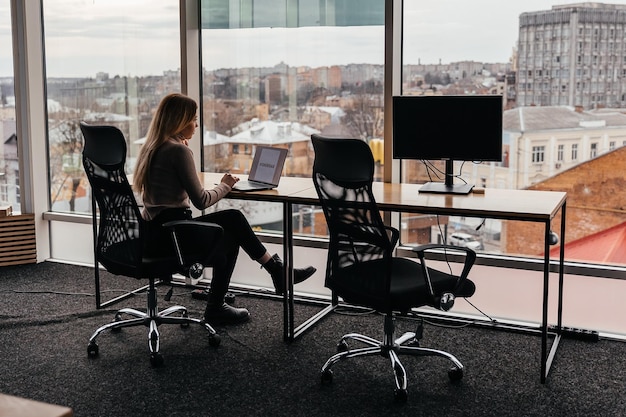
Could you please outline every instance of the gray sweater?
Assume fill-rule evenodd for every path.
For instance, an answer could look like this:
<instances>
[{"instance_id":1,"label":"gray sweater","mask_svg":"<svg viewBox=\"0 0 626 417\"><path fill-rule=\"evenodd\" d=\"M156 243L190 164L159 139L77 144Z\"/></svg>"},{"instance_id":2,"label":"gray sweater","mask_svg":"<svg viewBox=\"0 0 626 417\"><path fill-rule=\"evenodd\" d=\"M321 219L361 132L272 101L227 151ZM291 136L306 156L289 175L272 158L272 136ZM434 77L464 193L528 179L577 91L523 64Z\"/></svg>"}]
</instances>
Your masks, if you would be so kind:
<instances>
[{"instance_id":1,"label":"gray sweater","mask_svg":"<svg viewBox=\"0 0 626 417\"><path fill-rule=\"evenodd\" d=\"M190 202L198 209L202 210L213 205L230 192L232 187L222 182L211 190L205 190L200 180L193 159L193 154L190 148L180 142L171 139L163 144L154 154L149 171L148 182L144 188L142 196L144 206L142 215L145 220L152 220L163 210L167 208L190 208Z\"/></svg>"}]
</instances>

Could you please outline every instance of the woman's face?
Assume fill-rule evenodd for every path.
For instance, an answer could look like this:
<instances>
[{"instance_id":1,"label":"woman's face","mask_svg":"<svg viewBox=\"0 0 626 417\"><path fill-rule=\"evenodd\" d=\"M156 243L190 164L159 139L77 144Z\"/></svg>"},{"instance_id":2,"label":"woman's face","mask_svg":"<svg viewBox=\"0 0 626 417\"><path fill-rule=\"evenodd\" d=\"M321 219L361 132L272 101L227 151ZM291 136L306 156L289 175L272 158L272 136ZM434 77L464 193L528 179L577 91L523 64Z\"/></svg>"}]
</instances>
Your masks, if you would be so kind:
<instances>
[{"instance_id":1,"label":"woman's face","mask_svg":"<svg viewBox=\"0 0 626 417\"><path fill-rule=\"evenodd\" d=\"M192 137L195 132L195 131L198 126L198 119L197 114L192 121L180 132L180 135L184 137L183 138L188 140Z\"/></svg>"}]
</instances>

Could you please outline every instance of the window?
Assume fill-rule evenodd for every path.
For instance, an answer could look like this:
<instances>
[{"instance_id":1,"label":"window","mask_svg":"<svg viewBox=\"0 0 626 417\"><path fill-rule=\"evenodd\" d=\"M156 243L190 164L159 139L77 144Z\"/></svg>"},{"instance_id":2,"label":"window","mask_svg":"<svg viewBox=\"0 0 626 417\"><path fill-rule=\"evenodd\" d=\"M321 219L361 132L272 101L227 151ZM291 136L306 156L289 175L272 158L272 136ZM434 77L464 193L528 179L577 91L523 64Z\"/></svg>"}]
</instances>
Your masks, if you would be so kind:
<instances>
[{"instance_id":1,"label":"window","mask_svg":"<svg viewBox=\"0 0 626 417\"><path fill-rule=\"evenodd\" d=\"M569 26L564 17L568 9L562 8L552 16L550 6L537 13L537 20L527 19L524 27L516 27L510 45L517 45L517 56L513 57L503 52L506 48L498 46L499 38L506 37L507 30L493 20L482 22L463 1L444 0L426 11L420 2L404 2L403 54L402 94L489 94L489 88L481 89L478 84L493 75L512 73L516 80L514 91L509 96L511 109L504 110L510 125L504 127L505 162L497 166L466 163L455 167L455 173L468 182L479 186L485 181L487 187L523 188L554 183L556 187L563 187L552 180L555 168L560 170L565 162L568 169L589 161L591 142L596 143L596 156L602 151L597 136L590 142L577 124L571 127L577 131L574 136L562 129L552 132L548 122L544 127L533 124L542 107L561 105L584 112L592 108L613 107L617 96L623 98L619 79L607 84L609 74L623 74L623 68L597 68L608 63L605 52L610 47L609 42L594 38L594 25ZM473 219L449 219L440 226L419 228L415 219L403 218L400 224L405 225L412 239L408 243L424 243L449 236L445 229L481 235L485 232L496 237L501 224L496 221L492 231L477 230ZM462 68L470 62L476 62L482 66L481 79L471 77L476 73L467 72L466 83L423 83L426 72L430 80L434 72ZM424 182L430 180L420 162L402 161L401 180L407 182ZM515 236L507 236L510 242L504 243L494 238L485 239L485 248L513 254L519 249L509 244ZM497 31L498 36L481 36L475 28L490 26L492 35ZM509 10L515 17L530 11L528 7L520 6L519 10ZM601 137L608 136L607 143L622 132L602 132ZM434 22L443 23L449 28L444 33L436 30ZM441 167L440 161L430 161L435 167L430 173L438 173ZM609 30L598 27L597 36L608 36ZM493 52L500 51L499 57L490 57L486 50ZM570 32L581 36L571 40L566 36ZM506 66L512 60L518 65L517 69ZM488 7L499 8L496 2L487 2ZM550 120L550 110L546 108L545 120ZM613 45L614 49L624 50L624 45ZM583 236L587 231L578 230L578 236ZM411 71L411 78L406 78L407 68ZM586 147L579 157L579 146ZM529 112L520 112L527 105ZM603 225L595 224L599 231ZM471 20L470 29L465 25ZM537 248L534 255L543 249Z\"/></svg>"},{"instance_id":2,"label":"window","mask_svg":"<svg viewBox=\"0 0 626 417\"><path fill-rule=\"evenodd\" d=\"M532 163L543 163L544 161L545 150L545 146L533 146L532 149Z\"/></svg>"},{"instance_id":3,"label":"window","mask_svg":"<svg viewBox=\"0 0 626 417\"><path fill-rule=\"evenodd\" d=\"M71 0L43 0L43 11L46 60L50 173L50 194L51 208L56 211L91 212L91 204L87 194L88 189L81 165L82 137L78 124L82 120L95 124L110 124L121 129L127 140L127 169L132 171L138 150L151 119L151 115L161 97L170 92L180 91L180 64L178 3L166 0L112 0L104 2L87 2Z\"/></svg>"},{"instance_id":4,"label":"window","mask_svg":"<svg viewBox=\"0 0 626 417\"><path fill-rule=\"evenodd\" d=\"M0 147L0 206L11 205L13 212L21 212L19 184L19 164L17 150L16 117L14 83L10 2L9 0L0 0Z\"/></svg>"},{"instance_id":5,"label":"window","mask_svg":"<svg viewBox=\"0 0 626 417\"><path fill-rule=\"evenodd\" d=\"M591 143L590 148L590 156L591 158L595 158L598 154L598 143Z\"/></svg>"},{"instance_id":6,"label":"window","mask_svg":"<svg viewBox=\"0 0 626 417\"><path fill-rule=\"evenodd\" d=\"M201 0L202 23L203 108L205 131L219 140L205 141L204 170L211 171L237 170L234 158L236 153L240 173L245 173L253 154L243 152L243 147L261 144L291 148L283 174L289 176L310 176L314 154L309 140L312 133L325 133L358 138L370 142L383 139L384 2L377 0L343 0L321 7L318 1L287 2L283 0L252 0L248 2L227 2L216 0ZM255 228L272 229L280 226L281 205L248 201L230 201L223 204L238 205ZM295 231L309 233L314 227L308 226ZM295 207L294 212L299 213L312 212ZM307 221L294 221L295 225L311 224ZM377 175L381 178L383 166L379 165ZM414 78L412 82L418 84L421 80Z\"/></svg>"},{"instance_id":7,"label":"window","mask_svg":"<svg viewBox=\"0 0 626 417\"><path fill-rule=\"evenodd\" d=\"M372 143L383 139L384 26L382 16L384 3L379 0L294 1L280 0L202 0L202 99L203 163L205 170L246 170L257 139L285 137L293 139L276 146L291 146L286 175L308 175L313 154L307 139L313 131L357 137ZM89 212L88 190L80 172L80 138L75 127L78 120L117 124L128 137L130 170L156 103L167 92L181 90L178 2L165 0L107 1L43 0L46 85L48 103L50 200L53 211ZM558 104L591 108L594 93L597 107L610 107L610 97L602 94L610 88L592 79L591 69L574 63L592 63L593 28L542 23L543 27L519 29L514 23L529 7L520 1L506 7L507 21L483 13L469 15L476 8L461 0L444 0L425 6L423 2L404 1L403 56L401 85L403 94L480 94L508 90L506 109ZM510 129L502 132L506 140L502 164L465 162L454 170L467 181L488 187L523 188L549 179L553 169L540 171L533 164L566 160L569 167L588 160L590 143L581 137L550 136L527 138ZM490 236L484 250L509 253L498 239L502 223L489 221L492 226L479 229ZM418 162L403 163L402 181L424 181L424 168ZM0 199L7 199L11 188L19 196L19 180L9 181L0 177ZM472 219L450 219L448 227L477 232ZM511 65L511 49L519 44L518 73ZM609 93L623 95L618 79ZM381 162L375 167L379 179L387 168ZM489 10L503 9L493 0L486 3ZM604 74L626 73L621 69L602 69ZM615 44L623 40L625 32L619 27ZM424 233L431 241L437 234L430 228ZM601 41L598 65L604 63ZM502 79L517 80L518 84L503 84ZM616 50L626 50L626 44L614 46ZM107 62L96 59L107 54ZM552 143L565 144L556 150ZM578 158L578 146L585 148ZM0 0L0 7L10 2ZM7 11L1 19L9 20ZM275 223L263 220L260 225Z\"/></svg>"}]
</instances>

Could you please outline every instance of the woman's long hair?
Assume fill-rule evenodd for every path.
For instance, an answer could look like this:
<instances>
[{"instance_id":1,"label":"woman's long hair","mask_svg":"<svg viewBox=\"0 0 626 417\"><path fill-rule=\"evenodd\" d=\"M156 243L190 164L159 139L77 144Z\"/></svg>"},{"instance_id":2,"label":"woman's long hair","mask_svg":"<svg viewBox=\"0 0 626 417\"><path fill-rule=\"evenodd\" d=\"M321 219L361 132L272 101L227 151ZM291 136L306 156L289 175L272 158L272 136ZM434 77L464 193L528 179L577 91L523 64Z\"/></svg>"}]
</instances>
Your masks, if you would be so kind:
<instances>
[{"instance_id":1,"label":"woman's long hair","mask_svg":"<svg viewBox=\"0 0 626 417\"><path fill-rule=\"evenodd\" d=\"M194 100L182 94L174 93L166 96L162 99L151 122L146 138L146 141L140 149L133 177L133 186L137 191L142 192L149 183L148 175L153 156L158 148L170 138L175 137L187 126L195 119L198 106Z\"/></svg>"}]
</instances>

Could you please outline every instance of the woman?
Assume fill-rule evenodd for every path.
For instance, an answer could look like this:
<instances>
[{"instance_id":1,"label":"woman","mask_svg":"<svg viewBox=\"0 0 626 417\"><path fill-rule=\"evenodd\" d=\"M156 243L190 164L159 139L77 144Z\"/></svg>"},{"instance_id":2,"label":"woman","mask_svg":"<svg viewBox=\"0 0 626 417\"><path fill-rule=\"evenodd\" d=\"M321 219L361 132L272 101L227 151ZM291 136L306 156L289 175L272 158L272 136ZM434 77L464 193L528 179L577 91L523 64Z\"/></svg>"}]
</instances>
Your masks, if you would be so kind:
<instances>
[{"instance_id":1,"label":"woman","mask_svg":"<svg viewBox=\"0 0 626 417\"><path fill-rule=\"evenodd\" d=\"M210 190L205 189L199 180L193 159L192 151L187 146L197 127L197 103L183 94L170 94L163 98L159 105L149 128L146 140L139 153L133 179L134 187L141 193L144 205L142 216L146 220L149 246L148 250L153 252L171 249L171 238L161 225L168 221L178 219L191 219L190 203L201 210L212 206L229 193L239 178L227 173L216 187ZM211 263L213 275L204 317L207 322L225 324L242 322L250 318L247 309L233 307L224 302L225 297L240 247L254 260L258 262L269 272L277 293L282 294L284 290L283 264L278 255L271 256L252 230L246 218L237 210L222 210L193 219L219 224L224 230L224 238ZM294 270L294 282L299 283L312 276L317 269L309 267Z\"/></svg>"}]
</instances>

